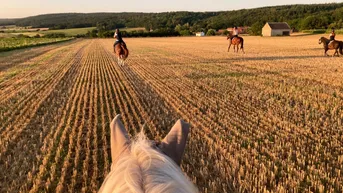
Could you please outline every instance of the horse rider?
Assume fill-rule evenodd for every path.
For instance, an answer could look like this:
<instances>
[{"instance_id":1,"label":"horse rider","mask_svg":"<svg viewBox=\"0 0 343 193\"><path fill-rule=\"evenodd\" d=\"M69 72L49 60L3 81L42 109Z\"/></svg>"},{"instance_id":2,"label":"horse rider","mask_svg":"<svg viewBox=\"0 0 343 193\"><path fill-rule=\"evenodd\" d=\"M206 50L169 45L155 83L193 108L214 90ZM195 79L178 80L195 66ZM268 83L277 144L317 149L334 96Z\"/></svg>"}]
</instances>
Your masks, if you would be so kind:
<instances>
[{"instance_id":1,"label":"horse rider","mask_svg":"<svg viewBox=\"0 0 343 193\"><path fill-rule=\"evenodd\" d=\"M239 31L236 25L233 29L233 31L232 35L231 40L235 38L236 37L238 37L239 33Z\"/></svg>"},{"instance_id":2,"label":"horse rider","mask_svg":"<svg viewBox=\"0 0 343 193\"><path fill-rule=\"evenodd\" d=\"M328 48L335 40L335 35L336 37L335 30L333 27L332 30L330 34L330 41L328 45Z\"/></svg>"},{"instance_id":3,"label":"horse rider","mask_svg":"<svg viewBox=\"0 0 343 193\"><path fill-rule=\"evenodd\" d=\"M126 43L123 41L121 33L119 30L120 29L116 29L113 37L116 39L116 40L113 46L115 47L118 43L122 43L125 48L126 48Z\"/></svg>"}]
</instances>

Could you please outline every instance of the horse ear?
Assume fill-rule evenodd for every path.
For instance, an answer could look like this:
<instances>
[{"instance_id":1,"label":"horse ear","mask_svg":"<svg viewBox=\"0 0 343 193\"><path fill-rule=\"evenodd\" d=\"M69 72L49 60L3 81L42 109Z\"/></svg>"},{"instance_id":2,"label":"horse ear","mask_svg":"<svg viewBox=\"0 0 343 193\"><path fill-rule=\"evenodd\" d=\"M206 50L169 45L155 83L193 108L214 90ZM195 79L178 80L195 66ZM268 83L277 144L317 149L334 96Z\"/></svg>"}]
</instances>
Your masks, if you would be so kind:
<instances>
[{"instance_id":1,"label":"horse ear","mask_svg":"<svg viewBox=\"0 0 343 193\"><path fill-rule=\"evenodd\" d=\"M120 115L118 114L113 120L110 125L111 133L111 142L110 140L111 148L111 154L112 162L113 162L118 158L120 154L127 150L128 144L129 146L130 140L128 134L125 128L120 119Z\"/></svg>"},{"instance_id":2,"label":"horse ear","mask_svg":"<svg viewBox=\"0 0 343 193\"><path fill-rule=\"evenodd\" d=\"M160 146L160 149L168 156L173 160L174 160L176 164L180 165L184 152L188 136L188 134L190 131L189 124L180 119L175 124L167 135L163 140Z\"/></svg>"}]
</instances>

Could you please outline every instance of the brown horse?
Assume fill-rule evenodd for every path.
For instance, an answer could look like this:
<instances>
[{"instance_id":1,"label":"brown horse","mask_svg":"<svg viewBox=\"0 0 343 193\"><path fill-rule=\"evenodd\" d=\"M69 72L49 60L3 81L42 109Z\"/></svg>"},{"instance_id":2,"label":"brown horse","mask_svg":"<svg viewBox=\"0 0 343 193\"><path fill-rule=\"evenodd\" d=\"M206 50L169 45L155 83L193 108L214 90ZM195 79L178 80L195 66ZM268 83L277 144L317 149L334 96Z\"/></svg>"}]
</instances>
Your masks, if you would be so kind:
<instances>
[{"instance_id":1,"label":"brown horse","mask_svg":"<svg viewBox=\"0 0 343 193\"><path fill-rule=\"evenodd\" d=\"M129 51L124 43L121 42L117 44L114 47L114 52L117 57L118 62L120 65L124 65L124 62L127 58L129 54Z\"/></svg>"},{"instance_id":2,"label":"brown horse","mask_svg":"<svg viewBox=\"0 0 343 193\"><path fill-rule=\"evenodd\" d=\"M232 44L233 46L234 44L234 52L237 52L238 54L239 47L237 46L241 45L240 49L241 49L243 53L245 53L244 50L244 39L241 37L233 37L233 36L230 32L227 37L227 40L230 39L230 42L228 48L228 53ZM235 49L236 47L237 49L237 50Z\"/></svg>"},{"instance_id":3,"label":"brown horse","mask_svg":"<svg viewBox=\"0 0 343 193\"><path fill-rule=\"evenodd\" d=\"M335 51L336 52L332 55L335 56L335 55L339 56L338 49L339 49L340 54L343 55L343 43L342 41L338 41L334 40L329 47L329 45L328 45L330 41L330 40L324 37L321 37L319 40L319 44L323 43L324 51L324 55L327 56L328 56L327 51L330 50L334 49Z\"/></svg>"}]
</instances>

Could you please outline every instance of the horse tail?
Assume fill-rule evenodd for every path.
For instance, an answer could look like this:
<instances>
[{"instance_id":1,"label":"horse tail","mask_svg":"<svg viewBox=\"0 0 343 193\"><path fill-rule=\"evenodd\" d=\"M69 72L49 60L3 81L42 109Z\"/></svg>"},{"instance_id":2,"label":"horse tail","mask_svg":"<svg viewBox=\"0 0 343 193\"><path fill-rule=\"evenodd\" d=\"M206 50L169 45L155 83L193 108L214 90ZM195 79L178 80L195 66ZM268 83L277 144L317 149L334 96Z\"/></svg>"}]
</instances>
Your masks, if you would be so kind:
<instances>
[{"instance_id":1,"label":"horse tail","mask_svg":"<svg viewBox=\"0 0 343 193\"><path fill-rule=\"evenodd\" d=\"M241 49L245 48L244 47L244 40L245 39L241 38Z\"/></svg>"},{"instance_id":2,"label":"horse tail","mask_svg":"<svg viewBox=\"0 0 343 193\"><path fill-rule=\"evenodd\" d=\"M129 52L125 45L121 44L122 52L123 50L123 55L125 59L128 57Z\"/></svg>"},{"instance_id":3,"label":"horse tail","mask_svg":"<svg viewBox=\"0 0 343 193\"><path fill-rule=\"evenodd\" d=\"M340 44L339 51L342 56L343 54L343 42L340 42Z\"/></svg>"},{"instance_id":4,"label":"horse tail","mask_svg":"<svg viewBox=\"0 0 343 193\"><path fill-rule=\"evenodd\" d=\"M125 56L125 60L127 58L129 54L129 51L126 47L124 52Z\"/></svg>"}]
</instances>

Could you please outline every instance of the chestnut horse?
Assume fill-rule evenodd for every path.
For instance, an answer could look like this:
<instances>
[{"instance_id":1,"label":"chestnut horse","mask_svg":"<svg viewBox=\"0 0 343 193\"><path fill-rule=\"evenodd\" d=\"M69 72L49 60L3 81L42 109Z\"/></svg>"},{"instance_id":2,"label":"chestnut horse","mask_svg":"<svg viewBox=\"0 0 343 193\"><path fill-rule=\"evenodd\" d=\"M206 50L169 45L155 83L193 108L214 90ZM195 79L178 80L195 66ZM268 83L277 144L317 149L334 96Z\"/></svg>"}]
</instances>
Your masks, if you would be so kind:
<instances>
[{"instance_id":1,"label":"chestnut horse","mask_svg":"<svg viewBox=\"0 0 343 193\"><path fill-rule=\"evenodd\" d=\"M117 44L114 47L114 52L117 58L117 60L120 65L124 65L124 62L127 58L129 54L129 51L124 43L121 42Z\"/></svg>"},{"instance_id":2,"label":"chestnut horse","mask_svg":"<svg viewBox=\"0 0 343 193\"><path fill-rule=\"evenodd\" d=\"M110 135L111 157L112 162L111 169L104 181L98 193L177 193L198 193L197 189L180 168L181 162L186 145L188 135L190 131L189 124L181 120L177 121L165 138L160 142L147 140L142 130L134 140L130 140L128 133L120 119L118 114L110 125Z\"/></svg>"},{"instance_id":3,"label":"chestnut horse","mask_svg":"<svg viewBox=\"0 0 343 193\"><path fill-rule=\"evenodd\" d=\"M243 48L244 43L244 39L241 37L233 37L233 36L230 32L227 37L227 40L230 39L230 42L228 48L228 53L232 44L233 45L234 45L234 52L236 52L238 53L239 47L237 46L241 45L240 48L241 49L243 53L245 53L244 50L244 46ZM236 47L237 49L237 51L235 49Z\"/></svg>"},{"instance_id":4,"label":"chestnut horse","mask_svg":"<svg viewBox=\"0 0 343 193\"><path fill-rule=\"evenodd\" d=\"M342 41L338 41L334 40L334 42L332 42L330 46L328 45L330 41L330 40L324 37L321 37L319 40L319 44L323 43L324 51L324 55L327 56L328 56L327 51L333 49L335 50L335 53L332 55L335 56L335 55L339 56L338 49L339 49L340 54L343 55L343 43Z\"/></svg>"}]
</instances>

